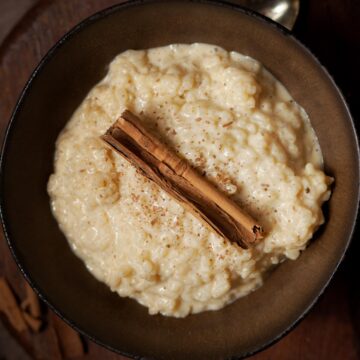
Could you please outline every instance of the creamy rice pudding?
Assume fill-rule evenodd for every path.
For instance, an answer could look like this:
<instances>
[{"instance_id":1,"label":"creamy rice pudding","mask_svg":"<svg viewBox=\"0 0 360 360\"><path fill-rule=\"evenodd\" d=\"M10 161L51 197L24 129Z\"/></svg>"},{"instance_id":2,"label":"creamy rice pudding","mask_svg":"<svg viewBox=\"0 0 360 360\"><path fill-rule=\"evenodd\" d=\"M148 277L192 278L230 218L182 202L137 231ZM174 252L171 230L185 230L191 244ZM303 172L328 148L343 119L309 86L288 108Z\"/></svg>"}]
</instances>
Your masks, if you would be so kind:
<instances>
[{"instance_id":1,"label":"creamy rice pudding","mask_svg":"<svg viewBox=\"0 0 360 360\"><path fill-rule=\"evenodd\" d=\"M324 222L321 206L330 196L329 186L332 180L322 170L322 156L318 141L306 113L292 98L285 88L258 61L235 52L228 52L219 47L203 44L174 45L142 51L126 51L114 59L105 78L90 91L57 140L54 171L49 180L48 187L53 213L76 255L80 257L94 276L122 296L132 297L148 308L150 313L179 317L207 310L216 310L259 287L263 282L264 275L274 266L287 258L295 260L305 248L318 226ZM262 224L266 237L253 248L245 250L212 232L164 191L136 171L134 167L104 144L100 138L125 109L129 109L144 120L144 124Z\"/></svg>"}]
</instances>

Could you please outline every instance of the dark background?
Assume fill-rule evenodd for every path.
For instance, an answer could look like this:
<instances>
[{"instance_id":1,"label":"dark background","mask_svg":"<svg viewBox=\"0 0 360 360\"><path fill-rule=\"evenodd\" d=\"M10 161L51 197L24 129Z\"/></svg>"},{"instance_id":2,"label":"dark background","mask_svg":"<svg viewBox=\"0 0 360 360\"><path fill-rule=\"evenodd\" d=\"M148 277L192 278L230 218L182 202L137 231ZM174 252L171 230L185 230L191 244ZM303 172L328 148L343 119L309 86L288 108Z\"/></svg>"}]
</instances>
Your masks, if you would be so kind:
<instances>
[{"instance_id":1,"label":"dark background","mask_svg":"<svg viewBox=\"0 0 360 360\"><path fill-rule=\"evenodd\" d=\"M292 332L273 346L252 358L257 360L266 359L360 359L360 261L359 228L357 229L350 247L344 260L329 287L310 313ZM350 107L357 129L359 125L360 105L359 91L360 81L360 0L301 0L300 14L294 29L295 34L319 59L332 75L343 93ZM2 141L3 130L8 120L9 111L14 105L19 90L11 82L9 73L11 66L6 60L9 53L14 52L13 46L21 47L28 34L36 33L36 27L47 25L55 40L84 17L117 1L95 0L55 0L51 1L27 0L0 0L0 85L2 94L0 100L0 141ZM19 346L19 338L0 322L0 360L31 359L27 352L38 358L47 359L55 358L50 336L54 315L47 311L48 327L39 335L28 335L27 340L37 351L23 351L24 339L20 341L23 345ZM21 287L23 281L11 259L3 238L0 233L0 276L6 276L16 288ZM88 352L83 359L125 359L86 341ZM18 59L29 63L28 67L24 66L24 80L29 76L34 65L48 49L52 45L45 42L36 44L34 59ZM27 15L22 19L24 15L33 5L38 6ZM74 6L79 6L79 14L73 14ZM21 24L8 36L15 24ZM354 171L359 171L358 165L354 163ZM57 13L60 7L64 13ZM59 14L59 18L50 17Z\"/></svg>"}]
</instances>

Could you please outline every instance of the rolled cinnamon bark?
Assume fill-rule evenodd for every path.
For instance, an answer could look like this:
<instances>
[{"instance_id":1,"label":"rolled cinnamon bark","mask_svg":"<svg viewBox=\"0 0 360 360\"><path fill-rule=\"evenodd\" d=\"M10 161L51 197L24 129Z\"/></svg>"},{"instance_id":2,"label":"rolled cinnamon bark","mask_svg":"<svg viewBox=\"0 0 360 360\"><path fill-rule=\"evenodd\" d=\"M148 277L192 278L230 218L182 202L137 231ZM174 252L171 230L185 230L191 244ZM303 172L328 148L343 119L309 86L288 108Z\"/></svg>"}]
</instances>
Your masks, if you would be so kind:
<instances>
[{"instance_id":1,"label":"rolled cinnamon bark","mask_svg":"<svg viewBox=\"0 0 360 360\"><path fill-rule=\"evenodd\" d=\"M139 119L127 109L109 130L102 136L103 140L140 170L145 176L154 181L200 219L209 227L225 238L238 244L245 249L253 245L264 236L262 227L233 201L220 191L204 177L199 174L187 161L179 157L163 143L143 127Z\"/></svg>"},{"instance_id":2,"label":"rolled cinnamon bark","mask_svg":"<svg viewBox=\"0 0 360 360\"><path fill-rule=\"evenodd\" d=\"M0 313L3 313L6 317L8 321L15 330L20 333L28 329L24 319L23 315L14 295L5 278L0 277Z\"/></svg>"}]
</instances>

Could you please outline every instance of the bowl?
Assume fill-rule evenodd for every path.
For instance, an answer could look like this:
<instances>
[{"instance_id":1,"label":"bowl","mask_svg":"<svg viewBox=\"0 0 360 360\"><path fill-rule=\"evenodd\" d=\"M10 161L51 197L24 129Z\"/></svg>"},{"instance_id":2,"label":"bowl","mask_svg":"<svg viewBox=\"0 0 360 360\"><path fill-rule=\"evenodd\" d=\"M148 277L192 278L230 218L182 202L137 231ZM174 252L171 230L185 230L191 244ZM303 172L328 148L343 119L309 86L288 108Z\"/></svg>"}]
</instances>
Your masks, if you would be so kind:
<instances>
[{"instance_id":1,"label":"bowl","mask_svg":"<svg viewBox=\"0 0 360 360\"><path fill-rule=\"evenodd\" d=\"M8 127L1 160L1 212L6 237L16 261L25 277L49 306L73 327L93 340L112 350L137 358L175 359L220 359L245 356L262 349L289 331L309 310L328 284L340 262L349 243L356 217L359 195L359 150L352 120L343 98L330 76L311 53L283 28L242 8L219 2L207 1L136 1L116 6L101 12L84 21L67 34L50 50L32 75L17 104ZM90 275L83 264L72 252L51 213L46 187L49 176L52 172L56 138L86 94L106 74L109 62L119 53L128 49L143 49L175 43L188 43L203 42L213 44L248 55L260 61L286 86L293 97L308 113L320 142L325 162L325 171L336 179L331 199L326 206L326 223L316 234L308 249L295 261L287 261L275 270L260 289L218 311L206 312L180 319L148 315L147 309L132 300L120 297Z\"/></svg>"}]
</instances>

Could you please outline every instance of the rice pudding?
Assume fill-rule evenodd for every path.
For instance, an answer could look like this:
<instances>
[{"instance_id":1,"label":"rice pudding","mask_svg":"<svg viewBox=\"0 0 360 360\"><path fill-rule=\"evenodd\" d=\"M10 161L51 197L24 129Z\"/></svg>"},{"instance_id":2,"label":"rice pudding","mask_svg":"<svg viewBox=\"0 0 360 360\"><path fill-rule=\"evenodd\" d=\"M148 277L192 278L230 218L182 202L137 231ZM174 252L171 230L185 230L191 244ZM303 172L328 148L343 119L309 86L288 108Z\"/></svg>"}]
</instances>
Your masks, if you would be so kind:
<instances>
[{"instance_id":1,"label":"rice pudding","mask_svg":"<svg viewBox=\"0 0 360 360\"><path fill-rule=\"evenodd\" d=\"M114 59L105 78L93 88L71 118L57 140L53 172L48 183L52 211L75 254L82 259L91 273L120 295L133 298L148 308L150 313L179 317L207 310L216 310L258 288L271 268L288 258L295 260L306 247L314 232L324 220L321 208L322 203L329 199L331 178L324 175L322 156L318 141L306 113L292 98L286 89L255 59L211 45L193 44L189 45L173 45L141 51L128 50ZM214 233L155 184L137 172L135 168L105 145L100 138L126 108L139 115L149 128L262 224L266 233L264 239L251 249L245 250Z\"/></svg>"}]
</instances>

